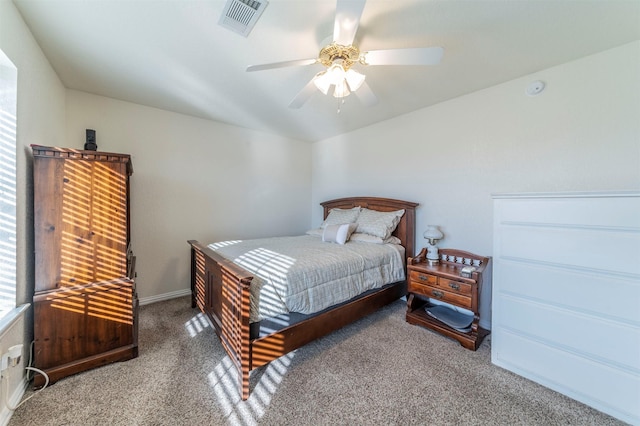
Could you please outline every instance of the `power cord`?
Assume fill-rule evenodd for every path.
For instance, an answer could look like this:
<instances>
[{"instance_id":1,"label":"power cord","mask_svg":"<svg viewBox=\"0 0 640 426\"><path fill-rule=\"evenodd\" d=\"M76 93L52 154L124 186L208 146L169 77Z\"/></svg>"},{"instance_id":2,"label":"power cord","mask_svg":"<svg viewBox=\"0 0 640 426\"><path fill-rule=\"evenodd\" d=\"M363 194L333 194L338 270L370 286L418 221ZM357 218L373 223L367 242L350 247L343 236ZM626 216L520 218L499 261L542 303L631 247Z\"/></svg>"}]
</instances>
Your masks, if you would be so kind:
<instances>
[{"instance_id":1,"label":"power cord","mask_svg":"<svg viewBox=\"0 0 640 426\"><path fill-rule=\"evenodd\" d=\"M27 401L43 390L48 386L49 382L49 378L47 374L43 371L37 368L31 366L33 358L33 351L34 341L32 341L30 345L29 365L24 368L27 370L27 382L31 381L28 371L33 371L40 374L44 376L45 380L43 387L36 391L31 395L20 402L15 406L10 405L7 399L9 390L8 387L8 377L5 377L4 372L2 376L5 380L4 404L9 410L14 411Z\"/></svg>"}]
</instances>

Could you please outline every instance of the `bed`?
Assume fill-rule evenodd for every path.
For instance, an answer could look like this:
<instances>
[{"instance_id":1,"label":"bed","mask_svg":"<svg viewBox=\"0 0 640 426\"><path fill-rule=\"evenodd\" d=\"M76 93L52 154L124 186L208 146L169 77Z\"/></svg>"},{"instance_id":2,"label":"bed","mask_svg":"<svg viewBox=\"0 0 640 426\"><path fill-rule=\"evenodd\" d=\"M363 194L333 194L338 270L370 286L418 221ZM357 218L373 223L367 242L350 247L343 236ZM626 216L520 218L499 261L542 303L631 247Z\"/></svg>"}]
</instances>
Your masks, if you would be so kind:
<instances>
[{"instance_id":1,"label":"bed","mask_svg":"<svg viewBox=\"0 0 640 426\"><path fill-rule=\"evenodd\" d=\"M238 371L240 392L243 401L248 399L250 392L249 377L251 371L367 315L396 300L406 294L406 280L401 280L370 289L350 299L309 314L292 312L257 321L251 308L252 296L252 283L258 283L256 275L220 253L215 244L209 245L190 239L191 253L191 277L192 307L197 307L209 318L221 343ZM417 203L384 198L366 197L352 197L333 200L321 203L326 220L333 209L349 210L358 207L379 212L392 212L404 210L392 235L403 248L402 255L403 268L406 268L406 258L414 256L415 232L415 211Z\"/></svg>"}]
</instances>

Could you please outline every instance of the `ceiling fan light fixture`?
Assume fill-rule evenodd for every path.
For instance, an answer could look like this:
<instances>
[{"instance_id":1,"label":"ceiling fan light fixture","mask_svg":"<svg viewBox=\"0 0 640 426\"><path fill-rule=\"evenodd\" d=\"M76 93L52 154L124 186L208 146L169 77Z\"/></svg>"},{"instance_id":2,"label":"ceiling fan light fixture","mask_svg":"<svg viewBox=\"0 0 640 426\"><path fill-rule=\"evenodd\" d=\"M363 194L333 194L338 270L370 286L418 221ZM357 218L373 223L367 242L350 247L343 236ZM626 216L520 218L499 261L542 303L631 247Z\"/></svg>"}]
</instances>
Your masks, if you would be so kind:
<instances>
[{"instance_id":1,"label":"ceiling fan light fixture","mask_svg":"<svg viewBox=\"0 0 640 426\"><path fill-rule=\"evenodd\" d=\"M335 85L333 96L337 98L343 98L348 96L351 92L347 83L344 79L342 81Z\"/></svg>"},{"instance_id":2,"label":"ceiling fan light fixture","mask_svg":"<svg viewBox=\"0 0 640 426\"><path fill-rule=\"evenodd\" d=\"M322 92L325 95L327 95L330 87L332 84L330 77L326 71L322 71L315 76L313 81L318 90Z\"/></svg>"},{"instance_id":3,"label":"ceiling fan light fixture","mask_svg":"<svg viewBox=\"0 0 640 426\"><path fill-rule=\"evenodd\" d=\"M326 95L327 95L332 85L334 87L333 96L337 98L342 98L347 96L361 86L364 81L365 76L350 69L346 73L341 63L334 63L325 71L320 72L314 77L313 81L317 89Z\"/></svg>"},{"instance_id":4,"label":"ceiling fan light fixture","mask_svg":"<svg viewBox=\"0 0 640 426\"><path fill-rule=\"evenodd\" d=\"M337 85L344 81L345 77L345 71L341 64L335 64L331 65L327 71L327 75L328 75L332 85Z\"/></svg>"},{"instance_id":5,"label":"ceiling fan light fixture","mask_svg":"<svg viewBox=\"0 0 640 426\"><path fill-rule=\"evenodd\" d=\"M364 83L366 76L353 70L354 69L349 69L345 74L345 78L351 91L356 91Z\"/></svg>"}]
</instances>

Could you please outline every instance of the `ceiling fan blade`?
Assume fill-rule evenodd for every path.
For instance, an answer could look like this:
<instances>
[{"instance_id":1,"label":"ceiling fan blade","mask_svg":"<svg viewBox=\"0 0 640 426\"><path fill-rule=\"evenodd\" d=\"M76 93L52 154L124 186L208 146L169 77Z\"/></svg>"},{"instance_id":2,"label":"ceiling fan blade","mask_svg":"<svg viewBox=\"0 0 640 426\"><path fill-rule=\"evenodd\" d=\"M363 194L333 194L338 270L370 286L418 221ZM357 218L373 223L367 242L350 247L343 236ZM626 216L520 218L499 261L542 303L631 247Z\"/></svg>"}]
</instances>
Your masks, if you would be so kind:
<instances>
[{"instance_id":1,"label":"ceiling fan blade","mask_svg":"<svg viewBox=\"0 0 640 426\"><path fill-rule=\"evenodd\" d=\"M310 65L314 64L318 62L316 58L311 59L306 59L294 60L272 63L267 64L255 65L248 66L246 70L247 72L260 71L270 69L287 67L292 66L303 66Z\"/></svg>"},{"instance_id":2,"label":"ceiling fan blade","mask_svg":"<svg viewBox=\"0 0 640 426\"><path fill-rule=\"evenodd\" d=\"M429 47L427 48L410 48L400 49L378 50L366 52L364 56L366 64L371 65L435 65L439 63L443 55L443 49L440 47Z\"/></svg>"},{"instance_id":3,"label":"ceiling fan blade","mask_svg":"<svg viewBox=\"0 0 640 426\"><path fill-rule=\"evenodd\" d=\"M289 104L289 108L297 109L303 106L311 97L315 93L317 89L314 83L315 76L304 87Z\"/></svg>"},{"instance_id":4,"label":"ceiling fan blade","mask_svg":"<svg viewBox=\"0 0 640 426\"><path fill-rule=\"evenodd\" d=\"M378 101L378 99L373 92L366 82L363 82L361 86L354 92L353 92L362 104L368 107L375 105Z\"/></svg>"},{"instance_id":5,"label":"ceiling fan blade","mask_svg":"<svg viewBox=\"0 0 640 426\"><path fill-rule=\"evenodd\" d=\"M366 2L366 0L338 0L337 3L334 27L333 41L338 44L345 46L349 46L353 43L359 24L360 19Z\"/></svg>"}]
</instances>

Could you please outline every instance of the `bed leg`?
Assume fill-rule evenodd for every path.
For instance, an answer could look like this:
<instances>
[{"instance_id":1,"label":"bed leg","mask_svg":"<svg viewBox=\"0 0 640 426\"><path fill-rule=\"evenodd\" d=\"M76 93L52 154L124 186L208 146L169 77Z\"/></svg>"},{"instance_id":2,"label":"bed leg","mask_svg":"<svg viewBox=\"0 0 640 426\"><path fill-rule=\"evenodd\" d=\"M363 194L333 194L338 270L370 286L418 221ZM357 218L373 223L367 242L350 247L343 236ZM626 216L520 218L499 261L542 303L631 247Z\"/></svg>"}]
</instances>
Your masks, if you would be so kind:
<instances>
[{"instance_id":1,"label":"bed leg","mask_svg":"<svg viewBox=\"0 0 640 426\"><path fill-rule=\"evenodd\" d=\"M240 296L241 303L238 310L240 314L239 318L240 322L241 336L240 342L241 350L240 360L241 386L242 400L248 400L250 391L250 373L252 369L252 351L250 337L250 281L246 280L242 282Z\"/></svg>"},{"instance_id":2,"label":"bed leg","mask_svg":"<svg viewBox=\"0 0 640 426\"><path fill-rule=\"evenodd\" d=\"M196 308L197 305L196 300L196 289L197 271L198 273L197 266L197 257L195 247L191 246L191 278L190 282L191 290L191 308Z\"/></svg>"},{"instance_id":3,"label":"bed leg","mask_svg":"<svg viewBox=\"0 0 640 426\"><path fill-rule=\"evenodd\" d=\"M250 384L249 380L250 374L249 368L244 365L243 365L240 379L241 381L241 397L243 401L245 401L249 398L250 390Z\"/></svg>"}]
</instances>

